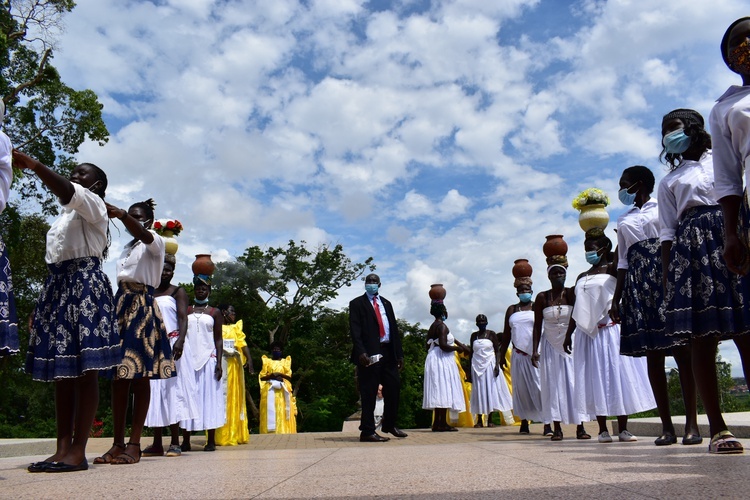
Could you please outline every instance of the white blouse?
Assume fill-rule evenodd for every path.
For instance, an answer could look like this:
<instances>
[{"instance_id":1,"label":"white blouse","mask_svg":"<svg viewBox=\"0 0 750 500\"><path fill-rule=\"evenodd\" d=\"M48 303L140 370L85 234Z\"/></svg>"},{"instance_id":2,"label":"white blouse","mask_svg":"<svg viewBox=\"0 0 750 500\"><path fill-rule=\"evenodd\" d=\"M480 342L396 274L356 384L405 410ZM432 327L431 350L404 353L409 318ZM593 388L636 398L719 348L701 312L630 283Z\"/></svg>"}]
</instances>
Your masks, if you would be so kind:
<instances>
[{"instance_id":1,"label":"white blouse","mask_svg":"<svg viewBox=\"0 0 750 500\"><path fill-rule=\"evenodd\" d=\"M627 255L629 248L634 244L644 240L659 237L659 213L657 199L651 198L640 208L634 206L628 211L620 216L617 222L618 264L617 269L628 269Z\"/></svg>"},{"instance_id":2,"label":"white blouse","mask_svg":"<svg viewBox=\"0 0 750 500\"><path fill-rule=\"evenodd\" d=\"M0 214L4 211L8 201L10 185L12 181L12 145L7 135L0 129Z\"/></svg>"},{"instance_id":3,"label":"white blouse","mask_svg":"<svg viewBox=\"0 0 750 500\"><path fill-rule=\"evenodd\" d=\"M720 97L711 112L709 119L714 155L715 187L717 200L730 195L742 196L743 186L743 170L747 179L750 179L750 172L746 168L750 154L750 87L732 86Z\"/></svg>"},{"instance_id":4,"label":"white blouse","mask_svg":"<svg viewBox=\"0 0 750 500\"><path fill-rule=\"evenodd\" d=\"M132 282L145 284L156 288L160 284L165 255L165 240L153 231L149 230L152 234L154 239L150 244L146 244L139 240L127 244L117 262L117 282Z\"/></svg>"},{"instance_id":5,"label":"white blouse","mask_svg":"<svg viewBox=\"0 0 750 500\"><path fill-rule=\"evenodd\" d=\"M105 203L99 195L73 182L74 193L68 204L62 206L62 213L53 223L47 234L45 262L51 264L82 257L94 257L101 258L104 251L107 246L107 233L108 219Z\"/></svg>"},{"instance_id":6,"label":"white blouse","mask_svg":"<svg viewBox=\"0 0 750 500\"><path fill-rule=\"evenodd\" d=\"M659 235L660 241L673 241L677 227L682 216L687 209L698 206L712 206L717 204L714 187L714 175L711 151L707 151L698 161L683 160L677 168L666 175L659 184L658 193L659 219L660 231Z\"/></svg>"}]
</instances>

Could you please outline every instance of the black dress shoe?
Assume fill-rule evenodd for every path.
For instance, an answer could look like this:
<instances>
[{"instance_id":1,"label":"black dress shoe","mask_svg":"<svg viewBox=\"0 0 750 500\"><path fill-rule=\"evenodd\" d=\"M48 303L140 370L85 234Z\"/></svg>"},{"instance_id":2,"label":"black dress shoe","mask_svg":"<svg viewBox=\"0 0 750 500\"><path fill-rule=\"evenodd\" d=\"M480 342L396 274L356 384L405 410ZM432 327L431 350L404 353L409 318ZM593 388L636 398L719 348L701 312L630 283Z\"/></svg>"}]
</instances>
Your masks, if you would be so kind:
<instances>
[{"instance_id":1,"label":"black dress shoe","mask_svg":"<svg viewBox=\"0 0 750 500\"><path fill-rule=\"evenodd\" d=\"M408 437L408 434L396 427L393 428L389 430L381 429L383 433L389 433L396 437L400 438L404 438Z\"/></svg>"},{"instance_id":2,"label":"black dress shoe","mask_svg":"<svg viewBox=\"0 0 750 500\"><path fill-rule=\"evenodd\" d=\"M63 462L55 462L50 465L43 471L49 473L70 472L87 470L89 468L86 458L84 458L83 461L76 465L70 465Z\"/></svg>"},{"instance_id":3,"label":"black dress shoe","mask_svg":"<svg viewBox=\"0 0 750 500\"><path fill-rule=\"evenodd\" d=\"M39 461L41 462L37 462L30 464L27 468L28 472L35 473L44 472L48 466L49 466L57 462L43 461Z\"/></svg>"},{"instance_id":4,"label":"black dress shoe","mask_svg":"<svg viewBox=\"0 0 750 500\"><path fill-rule=\"evenodd\" d=\"M360 442L386 442L390 440L388 439L390 438L381 436L376 433L371 434L373 435L365 436L360 436Z\"/></svg>"}]
</instances>

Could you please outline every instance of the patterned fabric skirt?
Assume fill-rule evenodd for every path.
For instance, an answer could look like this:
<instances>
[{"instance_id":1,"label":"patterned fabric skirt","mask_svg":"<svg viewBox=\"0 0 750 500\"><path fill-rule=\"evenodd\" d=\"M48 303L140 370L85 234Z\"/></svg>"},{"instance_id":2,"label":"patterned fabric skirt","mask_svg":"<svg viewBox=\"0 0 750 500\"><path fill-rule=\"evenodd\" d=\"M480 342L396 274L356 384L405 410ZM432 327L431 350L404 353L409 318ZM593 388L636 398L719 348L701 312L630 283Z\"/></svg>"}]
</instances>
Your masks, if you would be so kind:
<instances>
[{"instance_id":1,"label":"patterned fabric skirt","mask_svg":"<svg viewBox=\"0 0 750 500\"><path fill-rule=\"evenodd\" d=\"M105 370L120 364L121 354L114 313L112 291L109 279L103 271L100 259L92 257L84 257L48 265L50 272L46 280L34 312L26 363L26 370L36 381L52 381L63 378L76 378L91 370Z\"/></svg>"},{"instance_id":2,"label":"patterned fabric skirt","mask_svg":"<svg viewBox=\"0 0 750 500\"><path fill-rule=\"evenodd\" d=\"M10 355L19 352L19 343L17 319L12 283L10 262L8 258L5 245L0 237L0 356Z\"/></svg>"},{"instance_id":3,"label":"patterned fabric skirt","mask_svg":"<svg viewBox=\"0 0 750 500\"><path fill-rule=\"evenodd\" d=\"M144 284L128 282L121 282L115 299L118 324L122 349L122 358L115 374L116 379L154 378L159 379L169 378L176 375L170 344L160 311L153 295L153 287Z\"/></svg>"},{"instance_id":4,"label":"patterned fabric skirt","mask_svg":"<svg viewBox=\"0 0 750 500\"><path fill-rule=\"evenodd\" d=\"M665 326L662 308L663 300L661 245L657 237L634 243L628 250L628 266L622 294L621 315L621 335L620 354L632 356L644 356L647 351L662 350L667 351L674 344L673 339L665 337Z\"/></svg>"},{"instance_id":5,"label":"patterned fabric skirt","mask_svg":"<svg viewBox=\"0 0 750 500\"><path fill-rule=\"evenodd\" d=\"M666 336L671 339L671 345L681 344L691 337L715 336L721 339L727 339L750 332L750 312L747 302L750 298L750 280L744 279L728 270L723 259L723 216L719 206L703 206L689 209L680 221L672 248L669 268L668 287L665 303Z\"/></svg>"}]
</instances>

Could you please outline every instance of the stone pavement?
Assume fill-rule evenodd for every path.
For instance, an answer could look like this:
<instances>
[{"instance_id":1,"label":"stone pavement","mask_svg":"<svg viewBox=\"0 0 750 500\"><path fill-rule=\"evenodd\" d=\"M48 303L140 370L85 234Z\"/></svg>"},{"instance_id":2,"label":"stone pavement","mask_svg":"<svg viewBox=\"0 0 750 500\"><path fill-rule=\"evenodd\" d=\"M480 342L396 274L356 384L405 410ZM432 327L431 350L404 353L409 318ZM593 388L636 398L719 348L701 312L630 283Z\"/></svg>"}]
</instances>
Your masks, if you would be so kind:
<instances>
[{"instance_id":1,"label":"stone pavement","mask_svg":"<svg viewBox=\"0 0 750 500\"><path fill-rule=\"evenodd\" d=\"M586 429L595 437L590 441L575 440L575 426L564 426L565 441L553 442L541 436L541 424L531 425L532 435L520 436L517 427L463 429L454 433L433 433L426 429L408 430L410 437L382 443L359 443L357 433L309 433L293 435L252 435L250 444L233 447L221 447L214 453L192 451L178 458L144 457L138 465L92 465L88 471L64 474L29 474L25 467L32 461L44 459L54 448L54 440L0 440L0 498L203 498L439 498L573 498L580 499L747 498L750 484L750 439L742 442L749 450L746 455L714 456L707 454L708 438L703 445L654 447L654 436L639 435L638 443L598 444L595 439L596 423L589 423ZM750 429L750 414L727 415L731 428L744 432ZM91 439L87 452L89 461L109 448L110 439ZM193 437L194 449L200 450L204 439ZM635 432L640 422L633 421L629 428Z\"/></svg>"}]
</instances>

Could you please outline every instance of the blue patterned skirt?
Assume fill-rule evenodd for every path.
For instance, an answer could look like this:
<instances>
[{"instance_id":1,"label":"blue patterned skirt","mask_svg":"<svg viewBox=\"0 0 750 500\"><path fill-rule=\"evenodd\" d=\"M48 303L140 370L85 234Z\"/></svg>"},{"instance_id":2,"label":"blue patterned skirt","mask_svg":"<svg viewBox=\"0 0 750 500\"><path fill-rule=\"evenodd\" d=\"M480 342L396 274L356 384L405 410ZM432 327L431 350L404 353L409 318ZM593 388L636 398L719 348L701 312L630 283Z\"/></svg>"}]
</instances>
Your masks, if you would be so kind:
<instances>
[{"instance_id":1,"label":"blue patterned skirt","mask_svg":"<svg viewBox=\"0 0 750 500\"><path fill-rule=\"evenodd\" d=\"M0 356L4 356L16 353L20 351L18 332L17 318L14 299L10 263L4 243L0 237Z\"/></svg>"},{"instance_id":2,"label":"blue patterned skirt","mask_svg":"<svg viewBox=\"0 0 750 500\"><path fill-rule=\"evenodd\" d=\"M747 302L750 298L750 280L742 279L727 269L722 256L724 223L720 206L698 206L687 210L679 224L672 247L665 309L666 335L672 339L672 346L690 338L710 336L726 339L750 333L750 313Z\"/></svg>"},{"instance_id":3,"label":"blue patterned skirt","mask_svg":"<svg viewBox=\"0 0 750 500\"><path fill-rule=\"evenodd\" d=\"M176 376L176 373L169 340L160 310L153 296L154 288L144 284L129 282L120 282L115 301L122 353L122 358L113 376L117 379L130 379L143 378L162 379Z\"/></svg>"},{"instance_id":4,"label":"blue patterned skirt","mask_svg":"<svg viewBox=\"0 0 750 500\"><path fill-rule=\"evenodd\" d=\"M666 352L674 343L674 339L665 337L665 326L663 312L659 310L663 304L661 245L658 238L652 238L635 243L629 248L627 257L628 266L622 294L620 351L621 355L638 356L644 355L649 351L662 350Z\"/></svg>"},{"instance_id":5,"label":"blue patterned skirt","mask_svg":"<svg viewBox=\"0 0 750 500\"><path fill-rule=\"evenodd\" d=\"M50 272L46 280L34 312L26 363L26 370L36 381L53 381L57 379L78 377L91 370L105 370L116 366L121 359L110 281L102 269L101 260L93 257L84 257L48 265Z\"/></svg>"}]
</instances>

